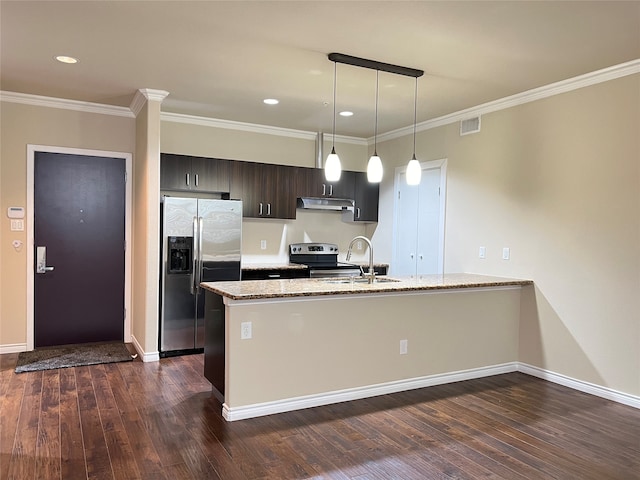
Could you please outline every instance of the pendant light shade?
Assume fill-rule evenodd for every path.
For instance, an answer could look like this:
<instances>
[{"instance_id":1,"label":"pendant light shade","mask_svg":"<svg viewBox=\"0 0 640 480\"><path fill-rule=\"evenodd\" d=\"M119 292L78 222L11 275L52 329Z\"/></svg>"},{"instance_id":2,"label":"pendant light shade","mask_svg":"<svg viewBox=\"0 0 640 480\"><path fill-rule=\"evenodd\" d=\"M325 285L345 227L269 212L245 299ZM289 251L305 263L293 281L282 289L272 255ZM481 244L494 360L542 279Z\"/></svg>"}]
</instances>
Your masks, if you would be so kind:
<instances>
[{"instance_id":1,"label":"pendant light shade","mask_svg":"<svg viewBox=\"0 0 640 480\"><path fill-rule=\"evenodd\" d=\"M341 174L341 164L340 160L338 156L335 152L335 148L332 148L331 152L328 156L325 163L325 179L329 182L335 182L340 180Z\"/></svg>"},{"instance_id":2,"label":"pendant light shade","mask_svg":"<svg viewBox=\"0 0 640 480\"><path fill-rule=\"evenodd\" d=\"M376 70L376 89L375 112L374 148L374 154L370 157L367 168L367 178L370 183L380 183L383 175L383 169L381 160L377 153L377 134L378 112L378 90L379 84L378 80L379 70Z\"/></svg>"},{"instance_id":3,"label":"pendant light shade","mask_svg":"<svg viewBox=\"0 0 640 480\"><path fill-rule=\"evenodd\" d=\"M374 154L374 155L370 157L367 168L367 178L370 183L380 183L382 179L383 175L383 168L382 163L380 157Z\"/></svg>"},{"instance_id":4,"label":"pendant light shade","mask_svg":"<svg viewBox=\"0 0 640 480\"><path fill-rule=\"evenodd\" d=\"M332 145L332 149L325 163L325 179L329 182L334 182L339 181L341 174L341 163L339 158L335 151L335 132L336 110L336 87L337 63L334 61L334 72L333 95L333 124Z\"/></svg>"},{"instance_id":5,"label":"pendant light shade","mask_svg":"<svg viewBox=\"0 0 640 480\"><path fill-rule=\"evenodd\" d=\"M409 162L406 169L406 180L408 185L418 185L421 180L421 168L420 164L416 158L414 153L412 158Z\"/></svg>"},{"instance_id":6,"label":"pendant light shade","mask_svg":"<svg viewBox=\"0 0 640 480\"><path fill-rule=\"evenodd\" d=\"M407 166L406 173L406 180L408 185L416 185L420 184L421 178L421 168L420 164L416 158L416 135L417 113L417 76L415 82L414 105L414 121L413 144L413 153L412 158L409 162Z\"/></svg>"}]
</instances>

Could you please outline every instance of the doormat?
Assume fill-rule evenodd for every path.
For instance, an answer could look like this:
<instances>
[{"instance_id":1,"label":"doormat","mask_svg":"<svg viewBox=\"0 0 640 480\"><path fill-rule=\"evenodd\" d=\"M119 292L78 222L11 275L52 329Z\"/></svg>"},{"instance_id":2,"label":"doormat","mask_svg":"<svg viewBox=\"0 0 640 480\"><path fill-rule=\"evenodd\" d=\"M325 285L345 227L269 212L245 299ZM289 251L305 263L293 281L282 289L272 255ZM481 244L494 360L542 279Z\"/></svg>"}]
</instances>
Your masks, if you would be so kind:
<instances>
[{"instance_id":1,"label":"doormat","mask_svg":"<svg viewBox=\"0 0 640 480\"><path fill-rule=\"evenodd\" d=\"M124 343L103 343L97 344L70 345L57 347L48 347L19 353L15 371L17 373L81 366L130 361L134 358L127 348Z\"/></svg>"}]
</instances>

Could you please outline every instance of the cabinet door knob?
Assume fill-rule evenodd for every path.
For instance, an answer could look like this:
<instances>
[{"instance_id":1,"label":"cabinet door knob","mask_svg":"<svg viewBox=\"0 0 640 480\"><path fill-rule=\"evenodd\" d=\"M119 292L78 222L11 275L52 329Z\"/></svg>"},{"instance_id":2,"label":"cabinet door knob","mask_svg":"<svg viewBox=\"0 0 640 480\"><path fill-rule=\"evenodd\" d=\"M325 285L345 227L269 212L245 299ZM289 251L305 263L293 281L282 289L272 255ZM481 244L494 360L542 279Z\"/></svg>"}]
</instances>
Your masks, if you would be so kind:
<instances>
[{"instance_id":1,"label":"cabinet door knob","mask_svg":"<svg viewBox=\"0 0 640 480\"><path fill-rule=\"evenodd\" d=\"M267 216L270 216L271 214L271 204L269 203L267 203Z\"/></svg>"},{"instance_id":2,"label":"cabinet door knob","mask_svg":"<svg viewBox=\"0 0 640 480\"><path fill-rule=\"evenodd\" d=\"M356 207L356 218L359 219L360 217L360 208L358 207Z\"/></svg>"},{"instance_id":3,"label":"cabinet door knob","mask_svg":"<svg viewBox=\"0 0 640 480\"><path fill-rule=\"evenodd\" d=\"M190 186L190 175L188 172L186 175L186 185L189 186Z\"/></svg>"},{"instance_id":4,"label":"cabinet door knob","mask_svg":"<svg viewBox=\"0 0 640 480\"><path fill-rule=\"evenodd\" d=\"M263 205L260 201L259 206L259 215L262 216L263 214Z\"/></svg>"},{"instance_id":5,"label":"cabinet door knob","mask_svg":"<svg viewBox=\"0 0 640 480\"><path fill-rule=\"evenodd\" d=\"M326 194L326 184L323 183L322 186L322 196L325 196Z\"/></svg>"},{"instance_id":6,"label":"cabinet door knob","mask_svg":"<svg viewBox=\"0 0 640 480\"><path fill-rule=\"evenodd\" d=\"M195 186L198 187L199 185L199 175L197 174L195 174Z\"/></svg>"},{"instance_id":7,"label":"cabinet door knob","mask_svg":"<svg viewBox=\"0 0 640 480\"><path fill-rule=\"evenodd\" d=\"M331 183L330 188L330 190L329 195L332 196L333 194L333 186Z\"/></svg>"}]
</instances>

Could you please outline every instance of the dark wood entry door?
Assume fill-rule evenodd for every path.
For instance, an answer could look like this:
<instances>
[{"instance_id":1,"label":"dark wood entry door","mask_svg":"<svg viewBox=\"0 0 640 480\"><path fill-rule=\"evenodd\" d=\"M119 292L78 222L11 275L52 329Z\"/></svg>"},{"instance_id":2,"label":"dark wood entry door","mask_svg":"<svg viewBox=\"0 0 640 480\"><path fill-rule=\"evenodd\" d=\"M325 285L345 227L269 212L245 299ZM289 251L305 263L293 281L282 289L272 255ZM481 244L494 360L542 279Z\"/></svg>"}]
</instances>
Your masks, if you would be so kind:
<instances>
[{"instance_id":1,"label":"dark wood entry door","mask_svg":"<svg viewBox=\"0 0 640 480\"><path fill-rule=\"evenodd\" d=\"M34 264L34 339L35 347L81 343L124 340L125 230L125 182L126 168L125 159L42 152L36 152L34 162ZM46 265L38 265L38 257L42 258L42 247L45 247Z\"/></svg>"}]
</instances>

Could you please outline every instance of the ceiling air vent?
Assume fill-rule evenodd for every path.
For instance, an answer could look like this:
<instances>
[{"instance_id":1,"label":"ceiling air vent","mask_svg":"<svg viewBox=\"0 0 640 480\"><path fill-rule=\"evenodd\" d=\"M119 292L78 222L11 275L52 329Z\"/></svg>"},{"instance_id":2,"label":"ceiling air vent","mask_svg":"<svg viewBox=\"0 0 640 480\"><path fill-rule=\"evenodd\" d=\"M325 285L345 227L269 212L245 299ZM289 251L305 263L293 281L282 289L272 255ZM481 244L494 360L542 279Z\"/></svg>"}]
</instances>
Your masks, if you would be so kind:
<instances>
[{"instance_id":1,"label":"ceiling air vent","mask_svg":"<svg viewBox=\"0 0 640 480\"><path fill-rule=\"evenodd\" d=\"M481 116L474 117L460 121L460 136L476 133L480 132L481 122Z\"/></svg>"}]
</instances>

